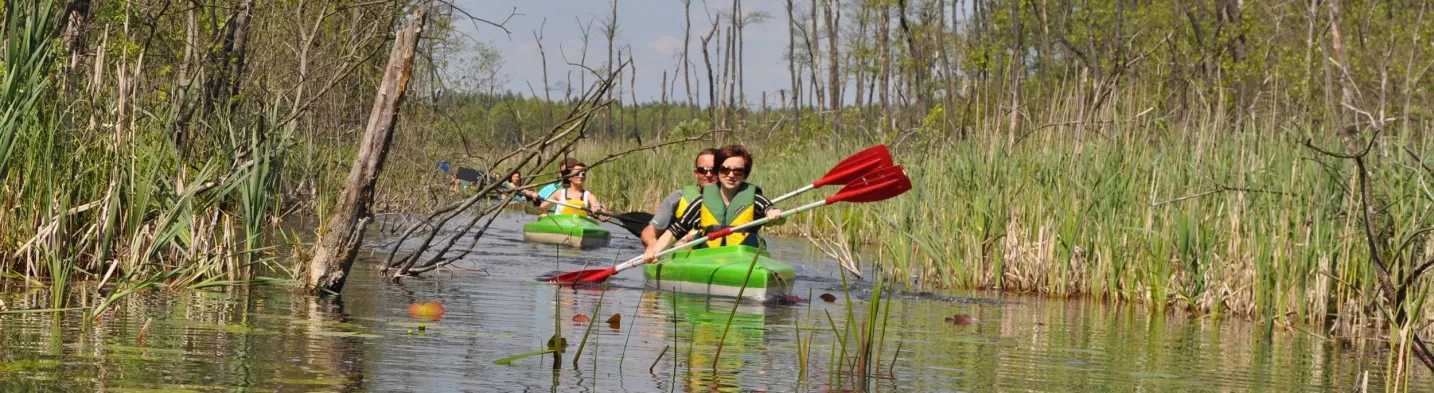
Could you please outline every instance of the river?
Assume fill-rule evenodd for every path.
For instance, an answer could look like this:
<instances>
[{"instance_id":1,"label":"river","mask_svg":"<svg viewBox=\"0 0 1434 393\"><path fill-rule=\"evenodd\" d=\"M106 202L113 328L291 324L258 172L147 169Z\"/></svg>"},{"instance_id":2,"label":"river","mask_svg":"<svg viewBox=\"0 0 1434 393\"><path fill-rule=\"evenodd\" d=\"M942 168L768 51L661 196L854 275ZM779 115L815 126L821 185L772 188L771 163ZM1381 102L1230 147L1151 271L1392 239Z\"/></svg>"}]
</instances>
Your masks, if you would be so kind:
<instances>
[{"instance_id":1,"label":"river","mask_svg":"<svg viewBox=\"0 0 1434 393\"><path fill-rule=\"evenodd\" d=\"M650 392L691 391L846 391L862 387L832 359L841 344L832 331L846 326L847 303L837 266L801 238L771 238L772 255L797 267L796 295L809 300L790 305L740 304L733 316L714 373L713 364L734 300L644 290L640 268L618 274L606 290L557 287L536 279L552 272L608 265L641 253L637 239L613 226L614 239L608 247L581 251L523 242L520 227L532 217L505 210L476 247L476 253L439 272L394 283L383 279L375 268L385 253L364 252L339 300L315 300L287 288L259 286L207 290L143 292L124 299L115 311L90 322L78 312L0 314L0 391L103 391L107 392L268 391L480 392L499 391ZM1260 324L1150 312L1141 307L969 291L946 291L931 293L899 292L892 300L883 335L878 335L866 389L891 392L978 391L1329 391L1354 389L1368 370L1369 386L1377 391L1386 356L1359 352L1299 330L1277 330L1267 338ZM10 281L0 296L12 309L48 306L48 289ZM541 350L554 331L555 306L568 347L556 369L551 355L528 357L501 366L496 359ZM436 321L411 318L408 304L439 301L447 311ZM853 279L852 308L864 320L872 284ZM798 333L811 338L805 378L798 351ZM366 242L383 250L391 236L373 227ZM1434 386L1429 373L1417 369L1412 386ZM958 325L945 320L959 313L975 317L971 324ZM621 315L619 324L605 323L613 313ZM835 302L821 300L822 293L834 294Z\"/></svg>"}]
</instances>

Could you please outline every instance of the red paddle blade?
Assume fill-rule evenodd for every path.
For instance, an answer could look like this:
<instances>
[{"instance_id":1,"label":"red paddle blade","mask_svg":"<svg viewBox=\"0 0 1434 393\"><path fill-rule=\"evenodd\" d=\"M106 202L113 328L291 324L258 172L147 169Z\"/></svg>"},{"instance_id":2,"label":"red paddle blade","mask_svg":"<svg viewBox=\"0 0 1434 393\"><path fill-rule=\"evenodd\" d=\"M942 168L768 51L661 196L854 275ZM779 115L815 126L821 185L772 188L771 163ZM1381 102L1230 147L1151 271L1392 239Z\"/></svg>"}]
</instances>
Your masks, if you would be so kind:
<instances>
[{"instance_id":1,"label":"red paddle blade","mask_svg":"<svg viewBox=\"0 0 1434 393\"><path fill-rule=\"evenodd\" d=\"M899 196L912 188L910 180L900 165L882 168L874 171L854 182L849 183L834 195L825 199L828 205L838 202L861 203L877 202Z\"/></svg>"},{"instance_id":2,"label":"red paddle blade","mask_svg":"<svg viewBox=\"0 0 1434 393\"><path fill-rule=\"evenodd\" d=\"M852 155L842 161L835 166L821 179L812 184L815 189L827 185L844 185L863 176L873 169L892 166L893 162L889 151L883 143L882 145L877 145Z\"/></svg>"},{"instance_id":3,"label":"red paddle blade","mask_svg":"<svg viewBox=\"0 0 1434 393\"><path fill-rule=\"evenodd\" d=\"M551 282L568 283L591 282L603 282L618 272L613 268L604 268L602 269L594 269L584 270L566 273L551 277L547 281Z\"/></svg>"}]
</instances>

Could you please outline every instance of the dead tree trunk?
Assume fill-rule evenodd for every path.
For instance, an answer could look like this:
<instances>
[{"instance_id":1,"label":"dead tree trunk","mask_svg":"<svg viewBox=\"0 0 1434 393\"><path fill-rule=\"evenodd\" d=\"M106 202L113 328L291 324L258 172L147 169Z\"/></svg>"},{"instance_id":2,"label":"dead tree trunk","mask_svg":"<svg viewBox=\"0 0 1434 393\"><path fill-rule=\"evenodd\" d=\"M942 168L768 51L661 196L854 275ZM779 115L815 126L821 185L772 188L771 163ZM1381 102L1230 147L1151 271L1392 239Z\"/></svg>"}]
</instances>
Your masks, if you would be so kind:
<instances>
[{"instance_id":1,"label":"dead tree trunk","mask_svg":"<svg viewBox=\"0 0 1434 393\"><path fill-rule=\"evenodd\" d=\"M397 35L374 104L358 153L341 195L336 204L325 233L315 247L314 257L309 266L309 283L313 291L339 293L360 247L366 226L370 220L375 184L382 169L393 130L412 70L418 40L430 9L425 5L414 11L412 18Z\"/></svg>"},{"instance_id":2,"label":"dead tree trunk","mask_svg":"<svg viewBox=\"0 0 1434 393\"><path fill-rule=\"evenodd\" d=\"M63 40L69 57L67 65L70 72L77 69L85 48L85 36L89 18L91 0L72 0L67 5L65 13L66 23L63 34Z\"/></svg>"},{"instance_id":3,"label":"dead tree trunk","mask_svg":"<svg viewBox=\"0 0 1434 393\"><path fill-rule=\"evenodd\" d=\"M841 106L841 93L843 85L840 78L839 56L840 52L838 43L840 10L840 4L838 0L830 0L824 3L824 12L826 20L828 44L830 57L828 91L830 95L828 104L831 109L832 134L833 146L835 147L839 140L842 104Z\"/></svg>"},{"instance_id":4,"label":"dead tree trunk","mask_svg":"<svg viewBox=\"0 0 1434 393\"><path fill-rule=\"evenodd\" d=\"M882 2L881 8L878 33L879 71L879 91L880 109L887 118L883 125L880 129L884 129L886 124L894 124L894 117L889 99L890 85L890 75L889 41L890 29L889 25L890 17L890 5Z\"/></svg>"},{"instance_id":5,"label":"dead tree trunk","mask_svg":"<svg viewBox=\"0 0 1434 393\"><path fill-rule=\"evenodd\" d=\"M796 137L799 131L800 127L801 112L800 107L800 87L801 83L796 71L795 54L795 22L793 12L793 0L787 0L786 8L788 19L789 44L788 51L789 71L791 79L792 98L791 102L793 113L792 132L792 136Z\"/></svg>"}]
</instances>

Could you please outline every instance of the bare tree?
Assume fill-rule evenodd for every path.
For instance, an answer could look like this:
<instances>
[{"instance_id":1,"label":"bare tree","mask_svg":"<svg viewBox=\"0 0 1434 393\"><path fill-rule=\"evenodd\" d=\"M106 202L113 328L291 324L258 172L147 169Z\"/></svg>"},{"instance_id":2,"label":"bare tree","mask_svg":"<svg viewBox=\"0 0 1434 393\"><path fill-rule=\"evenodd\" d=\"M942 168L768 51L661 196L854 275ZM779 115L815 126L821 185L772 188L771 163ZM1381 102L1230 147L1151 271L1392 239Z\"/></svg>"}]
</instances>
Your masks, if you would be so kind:
<instances>
[{"instance_id":1,"label":"bare tree","mask_svg":"<svg viewBox=\"0 0 1434 393\"><path fill-rule=\"evenodd\" d=\"M877 77L880 81L880 92L878 96L882 101L882 110L889 122L895 125L896 119L892 112L891 98L888 97L891 92L891 49L891 5L882 0L879 7L882 7L882 16L876 24L880 26L876 35L876 50L880 57L880 73Z\"/></svg>"},{"instance_id":2,"label":"bare tree","mask_svg":"<svg viewBox=\"0 0 1434 393\"><path fill-rule=\"evenodd\" d=\"M383 167L399 111L409 82L418 41L430 8L424 4L414 11L410 20L398 33L355 161L329 221L326 231L315 246L314 256L309 265L309 284L315 292L340 293L363 239L364 233L372 216L371 207L378 177Z\"/></svg>"},{"instance_id":3,"label":"bare tree","mask_svg":"<svg viewBox=\"0 0 1434 393\"><path fill-rule=\"evenodd\" d=\"M830 60L828 89L830 94L829 105L831 109L833 144L834 148L837 143L841 128L841 98L842 84L840 78L839 55L840 51L838 43L840 12L840 0L826 0L825 5L825 14L827 22Z\"/></svg>"},{"instance_id":4,"label":"bare tree","mask_svg":"<svg viewBox=\"0 0 1434 393\"><path fill-rule=\"evenodd\" d=\"M794 6L794 0L787 0L786 7L788 22L789 43L787 56L789 65L789 71L791 79L791 104L793 112L792 131L792 136L796 137L799 131L801 119L800 98L800 78L796 71L795 37L796 23L793 10Z\"/></svg>"},{"instance_id":5,"label":"bare tree","mask_svg":"<svg viewBox=\"0 0 1434 393\"><path fill-rule=\"evenodd\" d=\"M689 73L689 59L691 26L691 13L690 11L692 0L683 0L685 21L684 26L684 45L681 59L683 76L690 116L696 118L697 106L691 84L692 82Z\"/></svg>"}]
</instances>

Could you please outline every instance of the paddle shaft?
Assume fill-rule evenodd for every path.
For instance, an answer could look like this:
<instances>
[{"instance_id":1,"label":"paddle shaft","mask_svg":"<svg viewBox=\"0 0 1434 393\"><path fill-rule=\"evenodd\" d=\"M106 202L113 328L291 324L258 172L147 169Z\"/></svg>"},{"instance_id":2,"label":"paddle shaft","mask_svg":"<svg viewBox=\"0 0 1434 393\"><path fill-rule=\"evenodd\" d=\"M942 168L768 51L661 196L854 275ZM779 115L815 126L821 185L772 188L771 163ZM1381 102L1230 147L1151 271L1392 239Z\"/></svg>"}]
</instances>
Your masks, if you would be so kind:
<instances>
[{"instance_id":1,"label":"paddle shaft","mask_svg":"<svg viewBox=\"0 0 1434 393\"><path fill-rule=\"evenodd\" d=\"M762 218L739 226L726 228L712 233L698 239L672 247L656 254L655 257L659 258L677 251L728 235L733 232L765 224L772 220L766 218ZM823 199L782 213L778 218L779 219L800 213L807 210L822 206L827 205L827 201ZM643 261L641 256L635 258L614 267L616 272L642 265Z\"/></svg>"},{"instance_id":2,"label":"paddle shaft","mask_svg":"<svg viewBox=\"0 0 1434 393\"><path fill-rule=\"evenodd\" d=\"M808 183L808 185L770 200L771 204L775 204L786 199L788 199L805 192L817 188L813 185Z\"/></svg>"},{"instance_id":3,"label":"paddle shaft","mask_svg":"<svg viewBox=\"0 0 1434 393\"><path fill-rule=\"evenodd\" d=\"M575 206L562 202L556 201L546 200L542 202L547 202L576 209L582 210L594 214L598 213L587 208Z\"/></svg>"}]
</instances>

